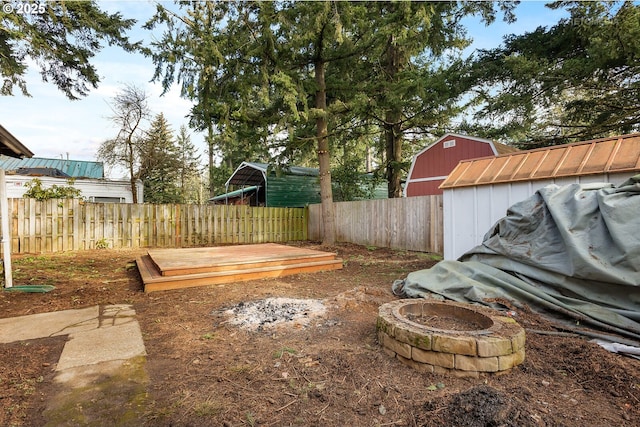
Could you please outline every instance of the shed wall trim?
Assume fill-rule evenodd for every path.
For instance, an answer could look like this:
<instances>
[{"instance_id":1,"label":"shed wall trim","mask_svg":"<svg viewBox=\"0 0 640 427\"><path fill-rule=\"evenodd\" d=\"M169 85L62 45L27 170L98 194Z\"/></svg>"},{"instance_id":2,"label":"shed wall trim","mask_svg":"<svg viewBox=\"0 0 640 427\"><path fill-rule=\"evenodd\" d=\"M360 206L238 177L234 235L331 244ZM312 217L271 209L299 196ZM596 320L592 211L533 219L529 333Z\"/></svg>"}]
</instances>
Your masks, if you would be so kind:
<instances>
[{"instance_id":1,"label":"shed wall trim","mask_svg":"<svg viewBox=\"0 0 640 427\"><path fill-rule=\"evenodd\" d=\"M447 176L439 176L435 177L419 178L408 180L407 183L412 182L425 182L432 181L443 180L447 178Z\"/></svg>"}]
</instances>

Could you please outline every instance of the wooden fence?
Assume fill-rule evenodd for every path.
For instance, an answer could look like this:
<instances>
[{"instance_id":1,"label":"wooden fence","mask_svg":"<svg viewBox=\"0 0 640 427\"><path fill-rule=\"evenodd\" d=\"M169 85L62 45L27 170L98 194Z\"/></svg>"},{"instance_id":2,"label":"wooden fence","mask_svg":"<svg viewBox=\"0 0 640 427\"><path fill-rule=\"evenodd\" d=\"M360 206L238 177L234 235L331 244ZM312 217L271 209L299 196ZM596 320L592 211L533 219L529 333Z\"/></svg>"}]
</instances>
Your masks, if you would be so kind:
<instances>
[{"instance_id":1,"label":"wooden fence","mask_svg":"<svg viewBox=\"0 0 640 427\"><path fill-rule=\"evenodd\" d=\"M336 233L336 240L340 242L349 242L364 245L437 253L443 253L443 201L442 196L421 196L404 198L370 200L351 202L334 202L334 209ZM309 226L308 235L310 240L321 240L323 235L321 204L314 204L309 207Z\"/></svg>"},{"instance_id":2,"label":"wooden fence","mask_svg":"<svg viewBox=\"0 0 640 427\"><path fill-rule=\"evenodd\" d=\"M184 247L234 243L282 242L307 239L308 212L303 208L253 208L246 206L124 204L110 203L86 203L75 200L58 200L38 201L31 199L9 199L12 253L43 253L100 248L170 247Z\"/></svg>"}]
</instances>

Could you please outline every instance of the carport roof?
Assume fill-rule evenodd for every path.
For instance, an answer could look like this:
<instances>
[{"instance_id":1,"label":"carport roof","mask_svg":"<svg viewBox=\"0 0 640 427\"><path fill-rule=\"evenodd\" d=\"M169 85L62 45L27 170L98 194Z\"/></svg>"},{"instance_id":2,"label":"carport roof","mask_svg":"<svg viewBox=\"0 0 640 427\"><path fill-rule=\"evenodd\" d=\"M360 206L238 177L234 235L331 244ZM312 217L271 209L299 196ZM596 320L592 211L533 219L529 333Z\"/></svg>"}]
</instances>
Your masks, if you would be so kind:
<instances>
[{"instance_id":1,"label":"carport roof","mask_svg":"<svg viewBox=\"0 0 640 427\"><path fill-rule=\"evenodd\" d=\"M640 172L640 134L632 134L543 148L498 156L460 161L439 188L443 189L511 182L548 179L561 177L623 172Z\"/></svg>"},{"instance_id":2,"label":"carport roof","mask_svg":"<svg viewBox=\"0 0 640 427\"><path fill-rule=\"evenodd\" d=\"M266 179L267 173L271 170L276 170L273 166L265 163L243 162L242 163L227 181L226 186L232 185L245 186L258 186L263 184ZM318 168L312 168L291 166L289 167L283 167L282 170L283 174L288 175L318 176Z\"/></svg>"}]
</instances>

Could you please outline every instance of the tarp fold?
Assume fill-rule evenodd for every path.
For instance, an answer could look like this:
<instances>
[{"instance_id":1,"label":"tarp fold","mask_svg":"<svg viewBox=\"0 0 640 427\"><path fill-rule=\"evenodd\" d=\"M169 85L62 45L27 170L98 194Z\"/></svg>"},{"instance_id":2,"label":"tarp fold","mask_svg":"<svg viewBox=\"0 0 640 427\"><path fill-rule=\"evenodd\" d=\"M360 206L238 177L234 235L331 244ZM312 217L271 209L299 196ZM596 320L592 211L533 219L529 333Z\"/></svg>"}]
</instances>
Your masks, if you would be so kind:
<instances>
[{"instance_id":1,"label":"tarp fold","mask_svg":"<svg viewBox=\"0 0 640 427\"><path fill-rule=\"evenodd\" d=\"M410 273L406 279L393 283L393 293L407 297L424 297L435 294L457 301L478 303L500 308L500 300L505 300L517 307L526 304L535 310L560 318L571 318L574 325L589 325L640 341L640 174L618 186L607 184L573 184L565 186L549 185L539 190L531 197L510 207L505 217L498 221L485 235L482 244L470 250L456 261L442 261L430 269Z\"/></svg>"}]
</instances>

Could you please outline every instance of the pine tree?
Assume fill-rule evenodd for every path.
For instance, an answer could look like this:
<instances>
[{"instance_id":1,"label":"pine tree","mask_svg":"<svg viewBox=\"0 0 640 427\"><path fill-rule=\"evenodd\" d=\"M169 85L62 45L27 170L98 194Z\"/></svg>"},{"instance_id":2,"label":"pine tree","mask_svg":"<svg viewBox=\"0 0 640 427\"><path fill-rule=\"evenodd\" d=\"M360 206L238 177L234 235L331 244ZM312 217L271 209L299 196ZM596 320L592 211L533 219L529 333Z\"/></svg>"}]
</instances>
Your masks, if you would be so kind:
<instances>
[{"instance_id":1,"label":"pine tree","mask_svg":"<svg viewBox=\"0 0 640 427\"><path fill-rule=\"evenodd\" d=\"M177 203L181 202L179 184L181 163L179 150L176 145L173 133L163 114L161 113L155 117L146 133L140 152L141 164L140 177L143 181L144 187L145 201L151 203Z\"/></svg>"},{"instance_id":2,"label":"pine tree","mask_svg":"<svg viewBox=\"0 0 640 427\"><path fill-rule=\"evenodd\" d=\"M176 145L179 155L179 177L180 203L202 203L202 175L201 170L200 157L195 146L191 141L186 127L182 125L176 138Z\"/></svg>"}]
</instances>

